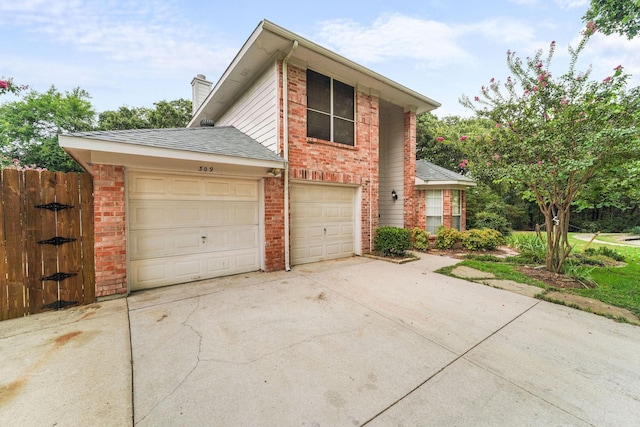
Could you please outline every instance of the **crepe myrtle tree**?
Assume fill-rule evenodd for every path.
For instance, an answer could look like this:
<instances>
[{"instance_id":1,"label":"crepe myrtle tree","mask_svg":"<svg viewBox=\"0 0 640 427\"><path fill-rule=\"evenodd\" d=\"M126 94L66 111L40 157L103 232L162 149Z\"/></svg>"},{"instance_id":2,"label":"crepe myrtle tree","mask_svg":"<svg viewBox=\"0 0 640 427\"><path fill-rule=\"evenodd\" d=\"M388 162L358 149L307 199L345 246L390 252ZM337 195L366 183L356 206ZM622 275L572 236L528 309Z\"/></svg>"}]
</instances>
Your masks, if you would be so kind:
<instances>
[{"instance_id":1,"label":"crepe myrtle tree","mask_svg":"<svg viewBox=\"0 0 640 427\"><path fill-rule=\"evenodd\" d=\"M13 78L0 77L0 95L7 93L18 94L22 91L29 88L25 85L19 85L14 83Z\"/></svg>"},{"instance_id":2,"label":"crepe myrtle tree","mask_svg":"<svg viewBox=\"0 0 640 427\"><path fill-rule=\"evenodd\" d=\"M551 75L550 68L556 45L552 42L545 58L541 49L523 61L511 51L507 52L507 65L512 75L502 84L494 79L472 99L464 95L460 100L462 104L474 110L478 116L490 119L495 125L490 135L477 142L487 168L494 169L494 177L500 182L524 187L526 197L536 202L545 219L546 243L546 270L560 273L571 248L568 239L571 206L596 170L610 168L617 163L638 159L639 149L638 111L632 107L633 98L625 88L629 77L620 66L615 67L610 75L598 81L589 80L590 71L576 72L576 63L589 38L597 29L589 22L577 47L569 47L570 61L568 71L558 77Z\"/></svg>"}]
</instances>

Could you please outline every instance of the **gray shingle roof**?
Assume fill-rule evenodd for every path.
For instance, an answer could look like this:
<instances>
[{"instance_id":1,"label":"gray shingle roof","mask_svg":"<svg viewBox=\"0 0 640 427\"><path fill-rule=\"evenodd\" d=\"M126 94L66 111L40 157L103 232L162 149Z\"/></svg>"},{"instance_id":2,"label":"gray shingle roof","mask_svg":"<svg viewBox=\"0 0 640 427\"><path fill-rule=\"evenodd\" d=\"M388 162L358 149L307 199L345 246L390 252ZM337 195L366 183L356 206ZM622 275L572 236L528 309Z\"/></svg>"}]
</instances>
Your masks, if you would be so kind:
<instances>
[{"instance_id":1,"label":"gray shingle roof","mask_svg":"<svg viewBox=\"0 0 640 427\"><path fill-rule=\"evenodd\" d=\"M416 161L416 176L425 181L452 181L474 183L475 181L463 175L439 166L421 159Z\"/></svg>"},{"instance_id":2,"label":"gray shingle roof","mask_svg":"<svg viewBox=\"0 0 640 427\"><path fill-rule=\"evenodd\" d=\"M82 132L65 134L65 136L77 137L144 146L202 153L272 161L284 161L282 158L250 137L231 126L216 127L179 128L171 129L144 129Z\"/></svg>"}]
</instances>

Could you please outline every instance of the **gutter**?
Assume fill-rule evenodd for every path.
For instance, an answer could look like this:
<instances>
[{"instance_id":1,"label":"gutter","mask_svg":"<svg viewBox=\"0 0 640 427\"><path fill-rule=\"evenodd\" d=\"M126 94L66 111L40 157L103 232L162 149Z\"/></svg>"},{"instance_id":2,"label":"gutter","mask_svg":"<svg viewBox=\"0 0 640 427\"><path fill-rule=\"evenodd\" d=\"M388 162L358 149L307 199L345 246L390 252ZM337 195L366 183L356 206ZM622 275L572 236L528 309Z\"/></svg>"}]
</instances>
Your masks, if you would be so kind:
<instances>
[{"instance_id":1,"label":"gutter","mask_svg":"<svg viewBox=\"0 0 640 427\"><path fill-rule=\"evenodd\" d=\"M289 135L288 130L288 62L291 57L298 46L298 41L294 39L291 49L285 57L283 61L283 108L283 153L285 162L284 175L284 228L285 262L285 270L290 272L290 232L289 209L289 154L288 139Z\"/></svg>"}]
</instances>

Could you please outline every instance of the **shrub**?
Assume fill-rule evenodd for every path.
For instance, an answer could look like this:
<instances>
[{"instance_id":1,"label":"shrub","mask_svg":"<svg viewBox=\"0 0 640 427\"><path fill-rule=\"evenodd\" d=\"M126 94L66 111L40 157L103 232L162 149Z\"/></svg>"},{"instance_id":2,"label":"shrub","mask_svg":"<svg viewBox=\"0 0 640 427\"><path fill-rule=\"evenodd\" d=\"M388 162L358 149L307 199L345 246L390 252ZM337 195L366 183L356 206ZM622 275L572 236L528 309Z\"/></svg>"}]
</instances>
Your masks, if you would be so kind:
<instances>
[{"instance_id":1,"label":"shrub","mask_svg":"<svg viewBox=\"0 0 640 427\"><path fill-rule=\"evenodd\" d=\"M502 235L499 231L492 229L486 228L481 230L477 229L468 230L461 233L461 243L465 249L476 251L483 250L492 250L505 243Z\"/></svg>"},{"instance_id":2,"label":"shrub","mask_svg":"<svg viewBox=\"0 0 640 427\"><path fill-rule=\"evenodd\" d=\"M376 228L376 235L374 239L374 251L379 252L387 256L404 256L411 247L411 231L403 228L386 226Z\"/></svg>"},{"instance_id":3,"label":"shrub","mask_svg":"<svg viewBox=\"0 0 640 427\"><path fill-rule=\"evenodd\" d=\"M585 267L568 260L563 267L563 273L577 281L586 287L591 287L597 285L591 274L596 267Z\"/></svg>"},{"instance_id":4,"label":"shrub","mask_svg":"<svg viewBox=\"0 0 640 427\"><path fill-rule=\"evenodd\" d=\"M454 228L444 227L446 226L440 226L437 231L436 234L435 246L439 249L445 250L450 249L458 242L460 241L460 232Z\"/></svg>"},{"instance_id":5,"label":"shrub","mask_svg":"<svg viewBox=\"0 0 640 427\"><path fill-rule=\"evenodd\" d=\"M583 253L590 255L598 255L610 258L616 261L621 262L625 262L625 257L621 254L613 249L607 247L601 246L596 249L592 248L587 248Z\"/></svg>"},{"instance_id":6,"label":"shrub","mask_svg":"<svg viewBox=\"0 0 640 427\"><path fill-rule=\"evenodd\" d=\"M511 234L511 223L503 216L493 212L487 211L483 211L479 212L475 215L475 228L482 229L486 228L493 229L498 231L504 236Z\"/></svg>"},{"instance_id":7,"label":"shrub","mask_svg":"<svg viewBox=\"0 0 640 427\"><path fill-rule=\"evenodd\" d=\"M544 264L546 261L546 242L538 237L535 233L515 233L507 237L506 241L509 246L519 251L521 255L513 258L519 258L519 262L525 263Z\"/></svg>"},{"instance_id":8,"label":"shrub","mask_svg":"<svg viewBox=\"0 0 640 427\"><path fill-rule=\"evenodd\" d=\"M412 231L412 235L413 249L421 251L428 251L429 247L429 233L426 231L416 226Z\"/></svg>"}]
</instances>

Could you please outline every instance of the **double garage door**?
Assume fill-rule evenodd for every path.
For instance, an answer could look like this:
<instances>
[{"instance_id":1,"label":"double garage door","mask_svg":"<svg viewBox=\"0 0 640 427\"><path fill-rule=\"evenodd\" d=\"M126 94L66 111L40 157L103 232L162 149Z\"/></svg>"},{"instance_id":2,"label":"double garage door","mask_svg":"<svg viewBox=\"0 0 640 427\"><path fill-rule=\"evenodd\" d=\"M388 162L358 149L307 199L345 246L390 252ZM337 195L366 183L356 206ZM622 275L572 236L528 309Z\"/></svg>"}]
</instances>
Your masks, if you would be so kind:
<instances>
[{"instance_id":1,"label":"double garage door","mask_svg":"<svg viewBox=\"0 0 640 427\"><path fill-rule=\"evenodd\" d=\"M325 260L352 256L354 254L355 240L355 188L325 185L303 184L292 184L291 189L291 264L295 265Z\"/></svg>"},{"instance_id":2,"label":"double garage door","mask_svg":"<svg viewBox=\"0 0 640 427\"><path fill-rule=\"evenodd\" d=\"M139 173L132 173L128 176L129 200L128 218L129 236L129 274L131 289L137 290L258 270L260 266L259 235L259 192L258 181Z\"/></svg>"}]
</instances>

